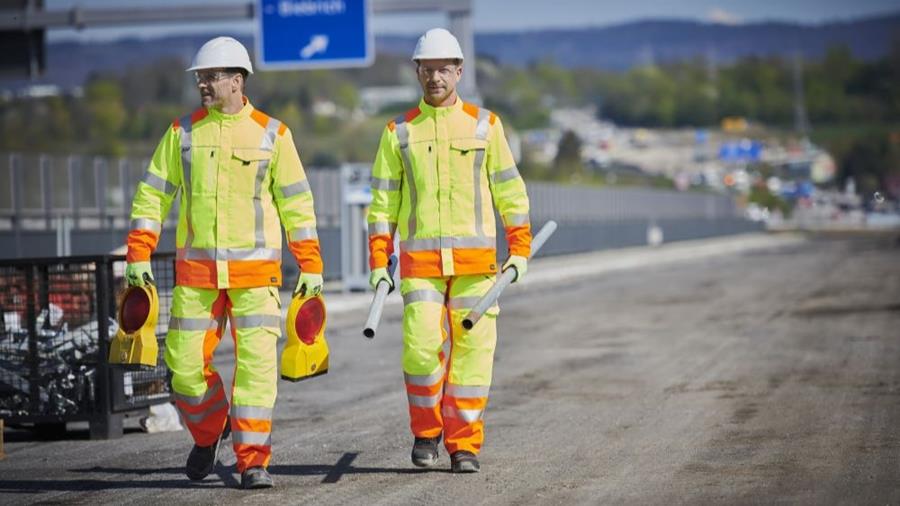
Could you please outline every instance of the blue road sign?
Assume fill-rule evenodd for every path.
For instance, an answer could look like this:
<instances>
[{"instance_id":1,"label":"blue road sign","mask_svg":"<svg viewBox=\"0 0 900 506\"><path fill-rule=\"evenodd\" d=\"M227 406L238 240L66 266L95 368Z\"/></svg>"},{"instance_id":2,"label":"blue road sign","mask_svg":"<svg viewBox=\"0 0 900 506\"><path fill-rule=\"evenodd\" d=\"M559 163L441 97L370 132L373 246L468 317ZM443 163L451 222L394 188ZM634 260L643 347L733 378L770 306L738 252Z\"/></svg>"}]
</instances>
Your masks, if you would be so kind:
<instances>
[{"instance_id":1,"label":"blue road sign","mask_svg":"<svg viewBox=\"0 0 900 506\"><path fill-rule=\"evenodd\" d=\"M367 66L371 64L374 56L374 44L369 27L370 12L368 0L257 0L256 64L262 69L295 69Z\"/></svg>"}]
</instances>

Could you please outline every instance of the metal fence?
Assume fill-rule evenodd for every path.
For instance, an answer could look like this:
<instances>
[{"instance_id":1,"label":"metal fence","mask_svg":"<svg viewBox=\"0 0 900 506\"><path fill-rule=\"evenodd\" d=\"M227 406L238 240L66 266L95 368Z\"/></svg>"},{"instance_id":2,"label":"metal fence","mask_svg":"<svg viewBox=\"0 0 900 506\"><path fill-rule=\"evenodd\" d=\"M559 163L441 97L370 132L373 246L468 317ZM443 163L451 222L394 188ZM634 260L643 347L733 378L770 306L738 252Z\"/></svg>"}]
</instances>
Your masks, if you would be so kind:
<instances>
[{"instance_id":1,"label":"metal fence","mask_svg":"<svg viewBox=\"0 0 900 506\"><path fill-rule=\"evenodd\" d=\"M163 362L164 342L161 341L157 367L151 370L127 371L107 364L108 344L117 331L116 312L116 294L123 289L124 256L100 256L0 261L0 416L9 424L29 424L57 426L72 421L89 421L91 437L102 438L121 436L122 430L122 413L168 401L170 393L166 367ZM166 328L174 283L174 260L172 255L157 255L152 262L160 296L160 315L157 336L163 336Z\"/></svg>"},{"instance_id":2,"label":"metal fence","mask_svg":"<svg viewBox=\"0 0 900 506\"><path fill-rule=\"evenodd\" d=\"M0 190L0 230L54 230L66 219L74 230L123 229L128 226L132 196L147 167L148 160L141 158L115 158L76 156L27 155L12 153L0 153L0 181L9 181L6 191ZM694 218L711 219L731 219L737 216L732 197L728 195L643 188L615 187L580 187L542 182L528 182L533 221L544 221L551 218L563 223L608 222L612 220ZM338 228L340 223L341 185L339 173L335 170L308 168L307 173L315 198L315 211L320 228ZM170 222L177 214L177 201L169 217Z\"/></svg>"},{"instance_id":3,"label":"metal fence","mask_svg":"<svg viewBox=\"0 0 900 506\"><path fill-rule=\"evenodd\" d=\"M50 230L59 227L63 219L68 220L71 227L76 230L115 229L128 227L132 200L137 184L143 177L149 162L148 158L115 158L88 156L55 156L43 154L0 153L0 181L9 183L0 187L0 207L0 230ZM306 171L316 197L315 205L320 227L338 227L340 212L339 206L340 184L336 171L312 169ZM179 198L169 215L169 222L177 215Z\"/></svg>"}]
</instances>

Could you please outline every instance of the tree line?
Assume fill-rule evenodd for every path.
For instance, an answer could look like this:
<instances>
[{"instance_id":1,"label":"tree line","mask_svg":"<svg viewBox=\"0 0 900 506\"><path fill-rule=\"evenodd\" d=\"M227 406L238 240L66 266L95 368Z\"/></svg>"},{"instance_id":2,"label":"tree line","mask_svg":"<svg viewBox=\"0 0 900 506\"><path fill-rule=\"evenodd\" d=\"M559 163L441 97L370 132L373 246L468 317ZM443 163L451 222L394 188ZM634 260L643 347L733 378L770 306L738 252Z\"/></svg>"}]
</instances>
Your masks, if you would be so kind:
<instances>
[{"instance_id":1,"label":"tree line","mask_svg":"<svg viewBox=\"0 0 900 506\"><path fill-rule=\"evenodd\" d=\"M885 57L874 61L857 60L846 47L832 47L821 60L796 62L789 58L748 57L728 64L715 64L702 58L670 64L641 66L622 72L564 68L546 60L523 67L500 66L486 58L479 61L478 81L486 106L500 113L512 129L546 127L552 107L595 105L599 116L623 126L662 127L716 127L723 117L738 116L773 128L790 129L794 121L795 65L801 70L804 102L815 139L834 151L844 177L853 173L852 167L888 166L896 148L889 137L900 121L900 43L895 43ZM121 75L92 75L78 94L39 98L0 100L0 150L11 151L99 154L112 156L149 154L168 124L198 104L193 82L178 59L168 59L134 67ZM374 151L383 121L397 111L386 111L372 119L350 114L359 105L359 87L365 84L392 84L405 75L407 84L414 84L408 62L398 57L379 57L374 67L367 69L256 73L248 80L248 93L256 106L290 125L307 160L325 164L368 160ZM338 107L339 115L316 114L315 102L326 99ZM883 168L888 174L897 169Z\"/></svg>"}]
</instances>

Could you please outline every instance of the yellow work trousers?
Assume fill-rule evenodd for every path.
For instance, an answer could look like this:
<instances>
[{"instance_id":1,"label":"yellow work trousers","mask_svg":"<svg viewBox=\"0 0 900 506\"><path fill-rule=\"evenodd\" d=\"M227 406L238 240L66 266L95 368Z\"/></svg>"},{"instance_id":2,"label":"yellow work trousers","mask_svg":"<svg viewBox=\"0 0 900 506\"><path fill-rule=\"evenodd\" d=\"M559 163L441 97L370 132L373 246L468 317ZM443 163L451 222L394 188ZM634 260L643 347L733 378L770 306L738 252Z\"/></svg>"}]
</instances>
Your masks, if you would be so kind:
<instances>
[{"instance_id":1,"label":"yellow work trousers","mask_svg":"<svg viewBox=\"0 0 900 506\"><path fill-rule=\"evenodd\" d=\"M496 320L499 310L497 306L491 307L471 330L464 330L462 321L474 305L493 285L495 276L488 274L425 278L404 278L401 282L401 292L404 302L403 328L404 334L403 365L412 431L415 437L436 437L443 434L444 445L451 454L459 450L465 450L477 454L482 446L484 435L483 416L487 403L492 374L493 357L496 346Z\"/></svg>"},{"instance_id":2,"label":"yellow work trousers","mask_svg":"<svg viewBox=\"0 0 900 506\"><path fill-rule=\"evenodd\" d=\"M271 455L272 414L277 392L277 369L276 344L281 332L280 295L275 287L266 287L223 290L175 286L166 345L165 361L172 372L172 386L175 393L176 405L197 446L211 446L223 432L229 408L221 378L212 365L213 354L222 337L227 315L235 345L236 365L231 395L230 420L234 448L239 473L250 467L268 465Z\"/></svg>"}]
</instances>

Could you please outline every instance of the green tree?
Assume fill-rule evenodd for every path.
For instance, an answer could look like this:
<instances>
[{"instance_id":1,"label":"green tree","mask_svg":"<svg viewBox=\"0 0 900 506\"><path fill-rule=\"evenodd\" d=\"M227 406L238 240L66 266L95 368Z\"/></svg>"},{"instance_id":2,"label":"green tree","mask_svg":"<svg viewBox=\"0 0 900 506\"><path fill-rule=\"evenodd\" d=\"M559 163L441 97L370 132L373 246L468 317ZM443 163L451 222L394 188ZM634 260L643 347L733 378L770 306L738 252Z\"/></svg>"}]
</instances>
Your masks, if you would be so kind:
<instances>
[{"instance_id":1,"label":"green tree","mask_svg":"<svg viewBox=\"0 0 900 506\"><path fill-rule=\"evenodd\" d=\"M88 130L94 151L98 154L120 156L124 153L124 146L121 136L121 131L126 119L127 115L122 99L122 91L117 81L106 79L99 79L89 83L85 91L85 100L90 120Z\"/></svg>"}]
</instances>

